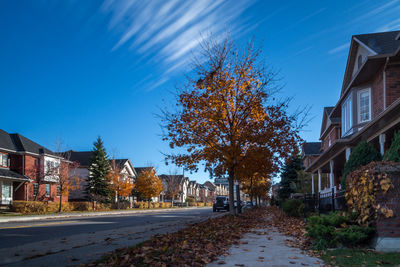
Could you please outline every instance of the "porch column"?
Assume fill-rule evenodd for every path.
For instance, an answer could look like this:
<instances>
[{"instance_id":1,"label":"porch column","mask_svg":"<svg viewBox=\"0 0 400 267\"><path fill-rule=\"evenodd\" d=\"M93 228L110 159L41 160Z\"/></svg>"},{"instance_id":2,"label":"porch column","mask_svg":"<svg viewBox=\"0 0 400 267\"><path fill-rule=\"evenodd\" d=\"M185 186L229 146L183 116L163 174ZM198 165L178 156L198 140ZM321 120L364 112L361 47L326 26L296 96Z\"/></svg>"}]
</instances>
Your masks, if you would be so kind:
<instances>
[{"instance_id":1,"label":"porch column","mask_svg":"<svg viewBox=\"0 0 400 267\"><path fill-rule=\"evenodd\" d=\"M312 194L314 194L314 173L311 174L312 182Z\"/></svg>"},{"instance_id":2,"label":"porch column","mask_svg":"<svg viewBox=\"0 0 400 267\"><path fill-rule=\"evenodd\" d=\"M347 162L350 156L351 152L351 148L349 147L347 147L345 151L346 161Z\"/></svg>"},{"instance_id":3,"label":"porch column","mask_svg":"<svg viewBox=\"0 0 400 267\"><path fill-rule=\"evenodd\" d=\"M330 188L334 188L334 161L332 160L330 160Z\"/></svg>"},{"instance_id":4,"label":"porch column","mask_svg":"<svg viewBox=\"0 0 400 267\"><path fill-rule=\"evenodd\" d=\"M385 139L386 135L384 134L380 134L379 137L380 149L380 153L383 157L385 150L384 152Z\"/></svg>"},{"instance_id":5,"label":"porch column","mask_svg":"<svg viewBox=\"0 0 400 267\"><path fill-rule=\"evenodd\" d=\"M318 192L321 192L321 169L318 169Z\"/></svg>"}]
</instances>

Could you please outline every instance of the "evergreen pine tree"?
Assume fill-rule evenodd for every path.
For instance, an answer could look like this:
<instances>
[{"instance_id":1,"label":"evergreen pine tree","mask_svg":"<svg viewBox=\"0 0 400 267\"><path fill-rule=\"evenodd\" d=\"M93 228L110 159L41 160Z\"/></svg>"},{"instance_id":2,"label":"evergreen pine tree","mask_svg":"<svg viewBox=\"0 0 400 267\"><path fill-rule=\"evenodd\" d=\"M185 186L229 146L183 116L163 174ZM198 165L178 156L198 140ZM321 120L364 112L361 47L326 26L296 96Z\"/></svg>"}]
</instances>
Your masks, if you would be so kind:
<instances>
[{"instance_id":1,"label":"evergreen pine tree","mask_svg":"<svg viewBox=\"0 0 400 267\"><path fill-rule=\"evenodd\" d=\"M107 179L107 175L110 169L110 166L107 154L102 141L99 136L94 145L93 152L89 168L89 172L88 183L86 189L86 191L91 201L98 201L106 203L110 201L110 197L112 192Z\"/></svg>"},{"instance_id":2,"label":"evergreen pine tree","mask_svg":"<svg viewBox=\"0 0 400 267\"><path fill-rule=\"evenodd\" d=\"M297 155L293 157L285 164L281 173L281 179L280 188L278 192L278 195L280 203L282 203L287 199L289 198L291 193L295 193L296 191L296 186L298 182L297 171L299 171L303 169L303 163L302 165L301 155Z\"/></svg>"},{"instance_id":3,"label":"evergreen pine tree","mask_svg":"<svg viewBox=\"0 0 400 267\"><path fill-rule=\"evenodd\" d=\"M392 143L389 149L385 154L384 159L388 161L400 162L400 130L394 134L394 139L393 137Z\"/></svg>"}]
</instances>

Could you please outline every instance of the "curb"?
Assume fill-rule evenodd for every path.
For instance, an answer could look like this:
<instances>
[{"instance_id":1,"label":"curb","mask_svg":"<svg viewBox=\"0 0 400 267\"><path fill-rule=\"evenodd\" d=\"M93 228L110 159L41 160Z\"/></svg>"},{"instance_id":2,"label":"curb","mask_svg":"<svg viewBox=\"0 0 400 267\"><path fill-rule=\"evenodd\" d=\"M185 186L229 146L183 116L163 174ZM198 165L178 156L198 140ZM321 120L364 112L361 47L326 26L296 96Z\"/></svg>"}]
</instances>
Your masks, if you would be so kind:
<instances>
[{"instance_id":1,"label":"curb","mask_svg":"<svg viewBox=\"0 0 400 267\"><path fill-rule=\"evenodd\" d=\"M0 223L17 222L37 221L44 220L52 219L82 217L108 216L115 215L127 215L145 213L150 213L166 211L177 211L181 210L200 209L211 208L209 207L187 207L183 208L175 208L161 209L139 210L129 210L97 212L92 212L77 214L68 214L46 215L31 215L18 217L0 218Z\"/></svg>"}]
</instances>

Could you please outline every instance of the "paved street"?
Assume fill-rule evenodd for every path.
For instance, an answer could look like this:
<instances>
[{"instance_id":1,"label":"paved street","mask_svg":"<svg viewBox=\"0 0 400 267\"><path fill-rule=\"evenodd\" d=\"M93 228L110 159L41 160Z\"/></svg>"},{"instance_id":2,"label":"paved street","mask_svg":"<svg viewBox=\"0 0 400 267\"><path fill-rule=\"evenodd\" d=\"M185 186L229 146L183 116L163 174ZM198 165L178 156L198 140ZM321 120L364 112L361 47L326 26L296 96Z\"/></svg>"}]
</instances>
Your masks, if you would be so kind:
<instances>
[{"instance_id":1,"label":"paved street","mask_svg":"<svg viewBox=\"0 0 400 267\"><path fill-rule=\"evenodd\" d=\"M205 219L213 215L211 208L196 208L171 211L163 211L123 215L103 216L45 220L30 222L0 223L0 265L13 266L47 266L55 264L59 267L84 263L98 258L103 254L121 247L131 246L147 239L157 233L173 232L183 227L187 224Z\"/></svg>"}]
</instances>

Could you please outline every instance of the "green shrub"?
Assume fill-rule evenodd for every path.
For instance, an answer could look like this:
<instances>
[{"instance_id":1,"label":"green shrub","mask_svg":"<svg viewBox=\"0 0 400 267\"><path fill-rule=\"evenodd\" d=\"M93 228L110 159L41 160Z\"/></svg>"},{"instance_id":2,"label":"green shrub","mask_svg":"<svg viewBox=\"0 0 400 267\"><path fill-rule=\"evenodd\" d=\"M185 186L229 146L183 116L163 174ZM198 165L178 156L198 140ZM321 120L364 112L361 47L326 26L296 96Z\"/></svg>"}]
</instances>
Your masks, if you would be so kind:
<instances>
[{"instance_id":1,"label":"green shrub","mask_svg":"<svg viewBox=\"0 0 400 267\"><path fill-rule=\"evenodd\" d=\"M380 161L382 158L380 154L375 148L375 147L368 143L364 141L362 141L354 148L348 160L345 164L344 167L343 176L341 180L341 185L342 189L345 189L346 183L346 178L347 174L356 169L362 166L364 166L374 161Z\"/></svg>"},{"instance_id":2,"label":"green shrub","mask_svg":"<svg viewBox=\"0 0 400 267\"><path fill-rule=\"evenodd\" d=\"M384 159L388 161L399 162L400 162L400 130L394 134L394 139L393 137L392 143L389 149L385 154Z\"/></svg>"},{"instance_id":3,"label":"green shrub","mask_svg":"<svg viewBox=\"0 0 400 267\"><path fill-rule=\"evenodd\" d=\"M195 202L195 201L194 197L189 196L186 198L186 202L191 203Z\"/></svg>"},{"instance_id":4,"label":"green shrub","mask_svg":"<svg viewBox=\"0 0 400 267\"><path fill-rule=\"evenodd\" d=\"M304 216L304 204L301 200L295 199L289 199L291 200L287 200L282 204L282 208L285 213L289 216L297 217L301 217Z\"/></svg>"},{"instance_id":5,"label":"green shrub","mask_svg":"<svg viewBox=\"0 0 400 267\"><path fill-rule=\"evenodd\" d=\"M353 215L342 215L336 211L328 215L312 216L307 219L308 224L306 228L307 234L313 241L312 243L315 249L320 250L337 247L340 243L344 246L352 247L363 244L373 236L375 229L370 227L363 227L356 225L352 225L351 219Z\"/></svg>"},{"instance_id":6,"label":"green shrub","mask_svg":"<svg viewBox=\"0 0 400 267\"><path fill-rule=\"evenodd\" d=\"M353 247L364 243L371 239L374 233L375 233L375 229L371 227L363 227L356 225L351 225L351 226L340 229L337 233L338 239L339 242L348 247Z\"/></svg>"}]
</instances>

